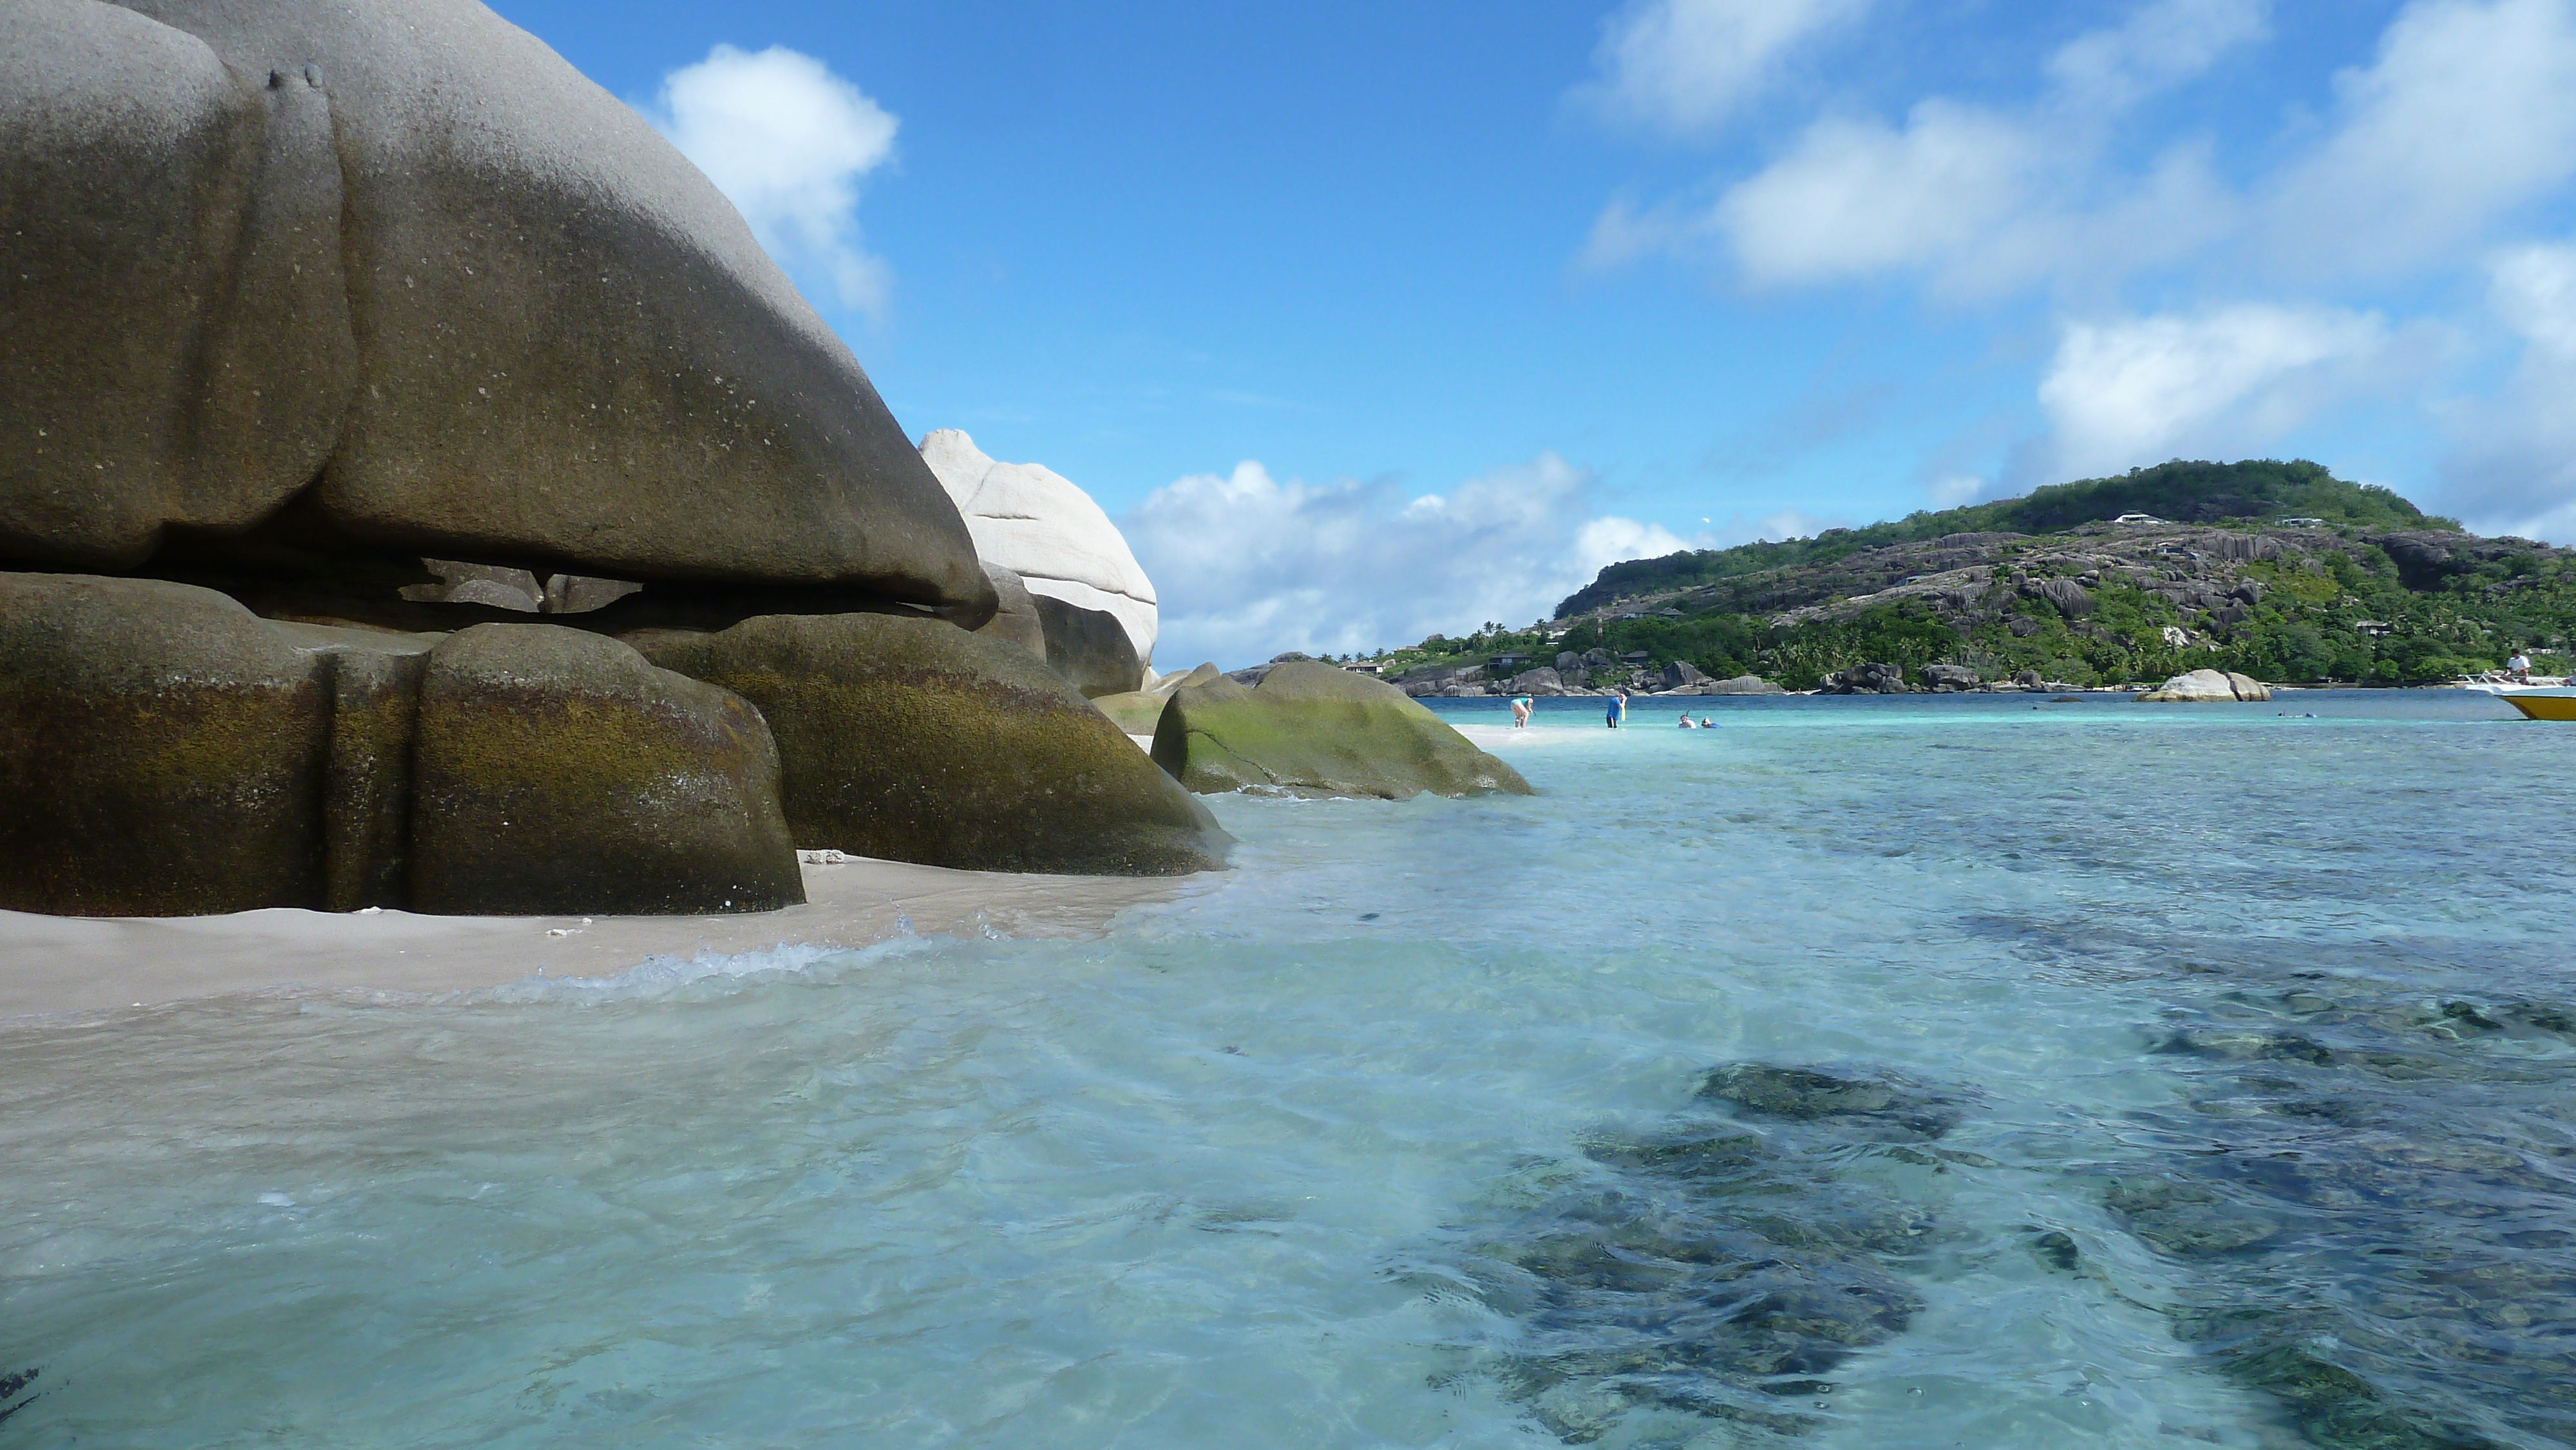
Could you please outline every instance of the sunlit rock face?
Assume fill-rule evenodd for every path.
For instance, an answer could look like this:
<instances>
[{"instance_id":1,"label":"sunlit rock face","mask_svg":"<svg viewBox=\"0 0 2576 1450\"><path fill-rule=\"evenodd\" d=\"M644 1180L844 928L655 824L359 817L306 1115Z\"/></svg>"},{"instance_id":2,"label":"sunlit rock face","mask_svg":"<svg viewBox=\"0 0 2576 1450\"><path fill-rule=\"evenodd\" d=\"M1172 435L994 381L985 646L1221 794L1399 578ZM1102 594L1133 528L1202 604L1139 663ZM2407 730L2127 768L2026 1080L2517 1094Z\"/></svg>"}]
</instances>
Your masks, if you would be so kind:
<instances>
[{"instance_id":1,"label":"sunlit rock face","mask_svg":"<svg viewBox=\"0 0 2576 1450\"><path fill-rule=\"evenodd\" d=\"M1083 611L1110 615L1124 630L1136 659L1136 677L1097 693L1135 690L1151 662L1158 629L1157 597L1151 583L1108 515L1077 485L1039 464L998 462L982 452L964 431L943 428L925 436L919 452L962 513L983 561L1018 573L1032 594L1071 607L1051 612L1051 640ZM1088 660L1102 652L1096 643L1071 650Z\"/></svg>"},{"instance_id":2,"label":"sunlit rock face","mask_svg":"<svg viewBox=\"0 0 2576 1450\"><path fill-rule=\"evenodd\" d=\"M849 352L801 298L715 187L631 109L473 0L239 5L203 0L20 0L0 15L0 332L0 563L36 568L334 574L370 557L455 559L656 584L833 587L981 622L993 598L963 524Z\"/></svg>"}]
</instances>

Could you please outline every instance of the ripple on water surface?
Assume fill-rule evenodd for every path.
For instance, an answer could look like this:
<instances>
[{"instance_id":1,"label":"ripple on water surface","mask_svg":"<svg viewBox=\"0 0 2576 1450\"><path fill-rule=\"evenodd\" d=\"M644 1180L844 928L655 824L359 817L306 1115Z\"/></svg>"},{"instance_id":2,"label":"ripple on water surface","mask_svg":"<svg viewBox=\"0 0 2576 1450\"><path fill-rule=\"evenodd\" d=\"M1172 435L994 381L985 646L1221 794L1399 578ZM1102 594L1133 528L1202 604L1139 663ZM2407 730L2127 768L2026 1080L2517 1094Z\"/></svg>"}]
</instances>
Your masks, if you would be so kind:
<instances>
[{"instance_id":1,"label":"ripple on water surface","mask_svg":"<svg viewBox=\"0 0 2576 1450\"><path fill-rule=\"evenodd\" d=\"M2571 874L2542 811L2566 776L2576 734L2489 718L2490 701L2306 696L2296 712L2010 701L1695 701L1726 728L1602 731L1588 708L1504 748L1544 794L1479 802L1218 802L1246 846L1238 872L1090 943L920 942L831 956L795 951L428 1004L261 997L0 1025L0 1435L13 1445L1727 1445L2566 1445L2576 1308L2572 984L2557 913Z\"/></svg>"}]
</instances>

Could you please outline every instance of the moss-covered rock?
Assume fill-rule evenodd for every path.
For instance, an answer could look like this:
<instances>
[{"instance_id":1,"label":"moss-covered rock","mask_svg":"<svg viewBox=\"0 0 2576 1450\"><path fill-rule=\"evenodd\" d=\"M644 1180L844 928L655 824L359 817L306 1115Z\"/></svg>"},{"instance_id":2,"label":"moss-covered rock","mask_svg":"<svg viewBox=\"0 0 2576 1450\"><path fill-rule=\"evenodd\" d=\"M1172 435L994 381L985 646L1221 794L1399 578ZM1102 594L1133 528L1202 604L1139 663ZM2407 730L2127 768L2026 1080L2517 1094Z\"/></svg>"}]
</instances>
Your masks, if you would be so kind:
<instances>
[{"instance_id":1,"label":"moss-covered rock","mask_svg":"<svg viewBox=\"0 0 2576 1450\"><path fill-rule=\"evenodd\" d=\"M1253 689L1224 678L1176 690L1156 724L1153 761L1193 792L1210 793L1257 789L1307 796L1345 796L1405 799L1425 791L1452 797L1491 792L1532 793L1516 769L1474 746L1429 710L1393 687L1321 661L1293 661L1274 666Z\"/></svg>"},{"instance_id":2,"label":"moss-covered rock","mask_svg":"<svg viewBox=\"0 0 2576 1450\"><path fill-rule=\"evenodd\" d=\"M802 900L801 882L778 804L776 750L755 710L720 690L654 668L614 640L541 625L487 625L450 637L267 622L214 590L156 581L53 574L0 574L0 908L83 915L200 915L276 906L347 910L379 905L462 913L668 912L765 908Z\"/></svg>"},{"instance_id":3,"label":"moss-covered rock","mask_svg":"<svg viewBox=\"0 0 2576 1450\"><path fill-rule=\"evenodd\" d=\"M430 653L422 685L414 756L411 899L418 911L524 914L756 911L804 900L793 840L781 811L778 750L758 711L737 695L650 664L630 646L582 631L546 625L485 624L451 635Z\"/></svg>"},{"instance_id":4,"label":"moss-covered rock","mask_svg":"<svg viewBox=\"0 0 2576 1450\"><path fill-rule=\"evenodd\" d=\"M213 591L163 582L49 574L0 574L0 907L49 913L110 916L198 914L323 903L321 769L332 718L332 698L315 660L236 602Z\"/></svg>"},{"instance_id":5,"label":"moss-covered rock","mask_svg":"<svg viewBox=\"0 0 2576 1450\"><path fill-rule=\"evenodd\" d=\"M1149 736L1154 733L1168 699L1167 695L1149 691L1132 691L1096 697L1090 702L1123 732L1132 736Z\"/></svg>"},{"instance_id":6,"label":"moss-covered rock","mask_svg":"<svg viewBox=\"0 0 2576 1450\"><path fill-rule=\"evenodd\" d=\"M735 691L760 707L780 745L787 817L803 845L960 868L1086 874L1177 875L1220 866L1230 840L1200 804L1182 791L1060 676L1016 646L919 617L853 615L755 617L721 633L645 632L628 637L653 663Z\"/></svg>"}]
</instances>

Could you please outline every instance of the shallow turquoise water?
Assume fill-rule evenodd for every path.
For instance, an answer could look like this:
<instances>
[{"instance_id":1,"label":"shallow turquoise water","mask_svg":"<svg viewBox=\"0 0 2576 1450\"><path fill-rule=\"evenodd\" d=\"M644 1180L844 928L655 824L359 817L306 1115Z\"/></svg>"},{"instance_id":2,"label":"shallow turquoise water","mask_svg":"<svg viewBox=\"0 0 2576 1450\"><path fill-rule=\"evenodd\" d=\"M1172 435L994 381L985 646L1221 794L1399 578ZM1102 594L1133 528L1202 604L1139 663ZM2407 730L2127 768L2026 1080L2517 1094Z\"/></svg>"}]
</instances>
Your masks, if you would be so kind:
<instances>
[{"instance_id":1,"label":"shallow turquoise water","mask_svg":"<svg viewBox=\"0 0 2576 1450\"><path fill-rule=\"evenodd\" d=\"M33 1369L0 1433L5 1446L636 1446L2553 1445L2576 1443L2576 1020L2566 805L2576 737L2457 694L2289 695L2270 707L2160 707L2008 697L1696 702L1726 728L1684 733L1650 703L1614 734L1583 701L1505 747L1541 796L1389 804L1223 799L1241 868L1088 944L945 940L657 966L605 987L533 983L445 1003L246 999L0 1025L0 1381ZM1741 1063L1825 1074L1821 1114L1721 1076ZM1501 706L1459 701L1453 718L1500 725Z\"/></svg>"}]
</instances>

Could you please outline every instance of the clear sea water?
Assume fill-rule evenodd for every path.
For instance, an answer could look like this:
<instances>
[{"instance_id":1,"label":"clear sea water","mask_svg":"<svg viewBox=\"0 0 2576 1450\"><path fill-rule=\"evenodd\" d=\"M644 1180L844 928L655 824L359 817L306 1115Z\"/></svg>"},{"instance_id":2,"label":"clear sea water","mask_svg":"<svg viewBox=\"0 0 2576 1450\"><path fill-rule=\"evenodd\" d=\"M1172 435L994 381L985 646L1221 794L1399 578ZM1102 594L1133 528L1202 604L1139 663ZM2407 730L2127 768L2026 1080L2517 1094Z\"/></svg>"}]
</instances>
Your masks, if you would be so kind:
<instances>
[{"instance_id":1,"label":"clear sea water","mask_svg":"<svg viewBox=\"0 0 2576 1450\"><path fill-rule=\"evenodd\" d=\"M844 955L791 950L424 1002L258 997L0 1024L0 1387L0 1446L1285 1447L1386 1446L2538 1446L2576 1444L2576 900L2566 841L2576 728L2530 724L2477 697L2389 691L2222 707L1998 697L1693 702L1723 728L1683 733L1654 701L1613 734L1590 702L1553 702L1508 753L1541 794L1461 802L1219 801L1240 866L1085 943L925 939ZM1456 702L1453 718L1499 726L1500 703Z\"/></svg>"}]
</instances>

